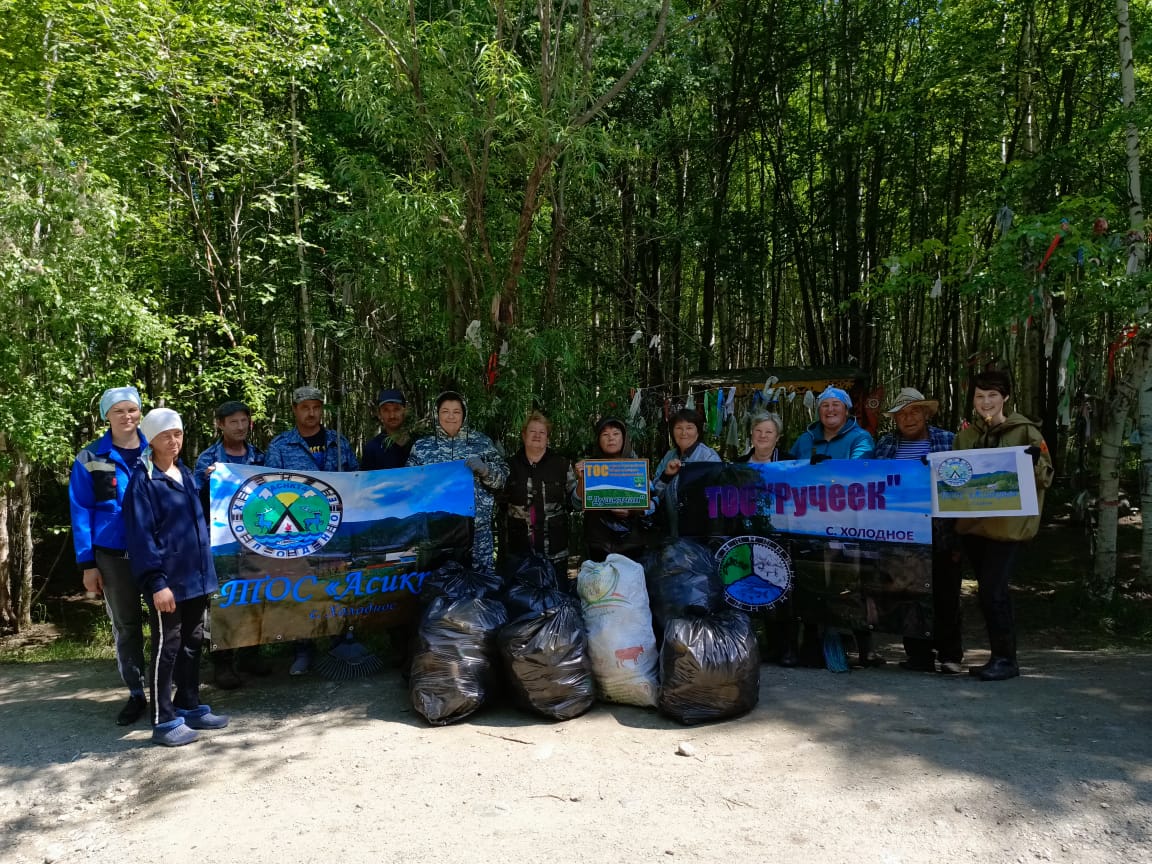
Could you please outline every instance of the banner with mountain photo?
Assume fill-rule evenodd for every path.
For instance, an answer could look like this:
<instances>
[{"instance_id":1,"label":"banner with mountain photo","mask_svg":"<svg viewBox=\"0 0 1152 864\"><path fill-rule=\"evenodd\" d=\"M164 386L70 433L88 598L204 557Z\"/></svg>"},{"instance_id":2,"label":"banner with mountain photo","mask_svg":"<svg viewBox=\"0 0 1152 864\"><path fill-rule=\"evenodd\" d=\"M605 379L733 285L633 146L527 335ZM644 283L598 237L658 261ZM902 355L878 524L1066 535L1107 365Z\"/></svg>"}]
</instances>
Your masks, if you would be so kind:
<instances>
[{"instance_id":1,"label":"banner with mountain photo","mask_svg":"<svg viewBox=\"0 0 1152 864\"><path fill-rule=\"evenodd\" d=\"M803 461L765 463L688 463L681 468L677 503L680 534L706 542L713 551L728 604L751 611L776 608L792 597L794 612L807 621L848 629L869 629L920 637L931 635L932 537L930 470L920 460L831 460L816 464Z\"/></svg>"},{"instance_id":2,"label":"banner with mountain photo","mask_svg":"<svg viewBox=\"0 0 1152 864\"><path fill-rule=\"evenodd\" d=\"M287 471L218 463L210 478L212 547L220 585L211 606L211 642L213 650L338 634L347 626L379 628L401 624L415 615L418 597L427 576L448 559L469 560L475 505L473 477L462 461L415 468L348 473Z\"/></svg>"},{"instance_id":3,"label":"banner with mountain photo","mask_svg":"<svg viewBox=\"0 0 1152 864\"><path fill-rule=\"evenodd\" d=\"M931 487L933 515L951 518L981 518L1005 516L1036 516L1039 512L1033 461L1028 449L1023 446L978 449L929 454L933 482Z\"/></svg>"}]
</instances>

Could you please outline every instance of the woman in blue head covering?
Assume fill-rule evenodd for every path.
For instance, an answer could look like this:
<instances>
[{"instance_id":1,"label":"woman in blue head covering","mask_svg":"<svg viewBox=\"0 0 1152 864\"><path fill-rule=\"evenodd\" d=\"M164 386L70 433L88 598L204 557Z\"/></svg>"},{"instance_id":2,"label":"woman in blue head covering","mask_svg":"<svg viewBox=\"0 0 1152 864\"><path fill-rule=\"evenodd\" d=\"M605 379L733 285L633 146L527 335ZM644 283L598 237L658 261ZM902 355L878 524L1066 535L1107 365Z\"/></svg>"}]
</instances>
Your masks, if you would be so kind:
<instances>
[{"instance_id":1,"label":"woman in blue head covering","mask_svg":"<svg viewBox=\"0 0 1152 864\"><path fill-rule=\"evenodd\" d=\"M819 419L808 426L795 442L790 454L793 459L817 462L827 459L862 459L871 457L874 450L874 442L871 435L848 413L852 407L852 400L843 389L829 385L817 398L817 408Z\"/></svg>"},{"instance_id":2,"label":"woman in blue head covering","mask_svg":"<svg viewBox=\"0 0 1152 864\"><path fill-rule=\"evenodd\" d=\"M80 451L72 466L68 490L74 546L85 589L92 594L102 594L112 627L118 669L122 680L129 691L129 699L116 718L119 725L131 725L141 717L147 708L142 623L141 593L132 574L127 557L122 505L130 477L146 442L138 427L141 419L141 396L134 386L106 389L100 399L100 416L109 425L103 436Z\"/></svg>"}]
</instances>

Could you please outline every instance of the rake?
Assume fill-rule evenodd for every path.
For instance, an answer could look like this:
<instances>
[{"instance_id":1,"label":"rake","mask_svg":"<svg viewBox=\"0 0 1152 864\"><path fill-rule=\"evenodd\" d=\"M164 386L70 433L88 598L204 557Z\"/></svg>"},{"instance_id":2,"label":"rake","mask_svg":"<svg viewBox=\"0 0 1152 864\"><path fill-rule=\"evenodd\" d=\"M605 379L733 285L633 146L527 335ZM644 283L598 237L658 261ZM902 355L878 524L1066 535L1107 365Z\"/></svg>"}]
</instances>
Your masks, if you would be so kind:
<instances>
[{"instance_id":1,"label":"rake","mask_svg":"<svg viewBox=\"0 0 1152 864\"><path fill-rule=\"evenodd\" d=\"M349 628L342 639L323 657L318 660L314 666L316 673L329 680L338 681L351 680L375 674L384 668L384 662L360 643L354 640L353 628Z\"/></svg>"}]
</instances>

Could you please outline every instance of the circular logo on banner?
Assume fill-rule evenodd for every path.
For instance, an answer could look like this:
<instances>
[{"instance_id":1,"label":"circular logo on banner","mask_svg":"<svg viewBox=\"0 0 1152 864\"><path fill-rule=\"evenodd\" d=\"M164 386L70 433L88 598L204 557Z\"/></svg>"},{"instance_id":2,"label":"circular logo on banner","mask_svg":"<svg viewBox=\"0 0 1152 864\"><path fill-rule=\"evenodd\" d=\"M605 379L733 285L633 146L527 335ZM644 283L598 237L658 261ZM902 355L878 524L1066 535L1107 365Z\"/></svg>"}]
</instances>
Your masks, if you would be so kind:
<instances>
[{"instance_id":1,"label":"circular logo on banner","mask_svg":"<svg viewBox=\"0 0 1152 864\"><path fill-rule=\"evenodd\" d=\"M769 539L758 536L739 536L726 541L715 554L719 573L725 587L725 599L730 605L749 611L769 609L786 599L793 586L793 572L789 555L783 547Z\"/></svg>"},{"instance_id":2,"label":"circular logo on banner","mask_svg":"<svg viewBox=\"0 0 1152 864\"><path fill-rule=\"evenodd\" d=\"M233 534L243 546L261 555L282 558L302 557L318 551L332 539L342 520L342 502L336 490L327 483L305 475L288 473L268 473L254 476L245 482L233 496L229 505L229 524Z\"/></svg>"},{"instance_id":3,"label":"circular logo on banner","mask_svg":"<svg viewBox=\"0 0 1152 864\"><path fill-rule=\"evenodd\" d=\"M966 459L958 457L951 457L941 461L937 470L938 478L948 486L957 487L965 485L973 476L973 470L971 465Z\"/></svg>"}]
</instances>

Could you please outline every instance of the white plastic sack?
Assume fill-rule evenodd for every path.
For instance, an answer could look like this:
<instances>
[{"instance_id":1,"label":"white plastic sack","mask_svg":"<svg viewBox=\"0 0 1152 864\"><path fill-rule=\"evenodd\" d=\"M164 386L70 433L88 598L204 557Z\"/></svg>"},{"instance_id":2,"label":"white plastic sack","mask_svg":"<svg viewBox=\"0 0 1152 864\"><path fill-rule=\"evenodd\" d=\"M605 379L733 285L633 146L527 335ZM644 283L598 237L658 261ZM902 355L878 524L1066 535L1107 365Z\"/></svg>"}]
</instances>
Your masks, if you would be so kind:
<instances>
[{"instance_id":1,"label":"white plastic sack","mask_svg":"<svg viewBox=\"0 0 1152 864\"><path fill-rule=\"evenodd\" d=\"M656 705L659 691L657 672L658 661L644 573L641 565L621 555L611 553L604 563L584 562L579 569L577 583L587 633L593 672L602 698L609 701L646 707Z\"/></svg>"}]
</instances>

